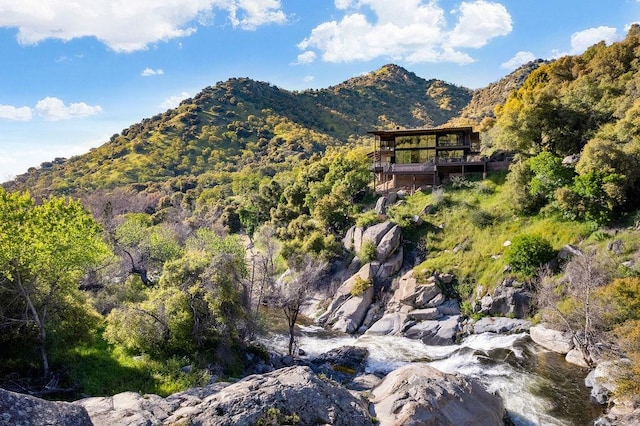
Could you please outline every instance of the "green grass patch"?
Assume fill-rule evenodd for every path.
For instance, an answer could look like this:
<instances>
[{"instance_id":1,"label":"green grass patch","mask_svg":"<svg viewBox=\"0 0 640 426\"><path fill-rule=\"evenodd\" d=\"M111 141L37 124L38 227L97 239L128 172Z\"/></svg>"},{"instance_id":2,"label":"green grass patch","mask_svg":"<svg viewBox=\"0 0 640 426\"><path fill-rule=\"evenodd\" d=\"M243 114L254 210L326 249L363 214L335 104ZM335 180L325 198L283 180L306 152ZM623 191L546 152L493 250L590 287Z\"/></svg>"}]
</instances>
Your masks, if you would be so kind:
<instances>
[{"instance_id":1,"label":"green grass patch","mask_svg":"<svg viewBox=\"0 0 640 426\"><path fill-rule=\"evenodd\" d=\"M143 394L150 393L166 396L186 389L190 387L203 385L208 381L209 376L206 370L193 368L188 372L182 372L181 368L192 364L191 360L184 358L173 358L162 360L155 360L145 355L133 356L116 347L110 345L102 339L101 334L91 343L80 345L64 354L64 358L57 360L68 366L68 375L70 383L79 385L80 392L93 396L107 396L126 391L135 391Z\"/></svg>"}]
</instances>

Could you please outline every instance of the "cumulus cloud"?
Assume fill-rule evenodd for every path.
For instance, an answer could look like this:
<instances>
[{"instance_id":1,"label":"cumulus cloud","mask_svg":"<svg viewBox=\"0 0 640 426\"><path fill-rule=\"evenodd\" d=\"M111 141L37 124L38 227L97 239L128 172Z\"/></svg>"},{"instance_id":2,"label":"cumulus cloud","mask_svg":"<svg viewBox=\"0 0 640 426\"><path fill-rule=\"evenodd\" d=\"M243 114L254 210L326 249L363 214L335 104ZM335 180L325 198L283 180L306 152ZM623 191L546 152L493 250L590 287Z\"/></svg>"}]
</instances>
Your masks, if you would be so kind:
<instances>
[{"instance_id":1,"label":"cumulus cloud","mask_svg":"<svg viewBox=\"0 0 640 426\"><path fill-rule=\"evenodd\" d=\"M166 109L170 109L175 108L179 105L181 101L191 96L190 94L186 92L182 92L181 94L168 97L159 105L159 107L166 110Z\"/></svg>"},{"instance_id":2,"label":"cumulus cloud","mask_svg":"<svg viewBox=\"0 0 640 426\"><path fill-rule=\"evenodd\" d=\"M509 70L514 70L520 66L532 61L536 59L535 55L531 52L527 51L518 51L512 58L505 62L500 65L501 68Z\"/></svg>"},{"instance_id":3,"label":"cumulus cloud","mask_svg":"<svg viewBox=\"0 0 640 426\"><path fill-rule=\"evenodd\" d=\"M298 55L297 59L296 64L309 64L315 61L317 54L313 51L307 51L303 53L299 55Z\"/></svg>"},{"instance_id":4,"label":"cumulus cloud","mask_svg":"<svg viewBox=\"0 0 640 426\"><path fill-rule=\"evenodd\" d=\"M32 119L33 113L31 107L17 107L9 105L0 105L0 119L15 121L28 121Z\"/></svg>"},{"instance_id":5,"label":"cumulus cloud","mask_svg":"<svg viewBox=\"0 0 640 426\"><path fill-rule=\"evenodd\" d=\"M35 44L46 39L59 39L67 41L79 37L95 37L115 51L128 52L144 49L150 44L179 37L185 37L194 33L199 25L206 25L212 22L216 10L224 13L232 26L249 30L268 24L286 22L287 18L281 7L281 0L191 0L187 2L183 0L116 0L111 2L90 0L49 0L45 2L38 0L3 0L0 18L0 27L18 28L17 40L22 44Z\"/></svg>"},{"instance_id":6,"label":"cumulus cloud","mask_svg":"<svg viewBox=\"0 0 640 426\"><path fill-rule=\"evenodd\" d=\"M303 78L304 83L305 82L310 82L314 80L314 76L308 75Z\"/></svg>"},{"instance_id":7,"label":"cumulus cloud","mask_svg":"<svg viewBox=\"0 0 640 426\"><path fill-rule=\"evenodd\" d=\"M455 19L455 24L447 23L445 12L436 2L419 0L398 0L391 2L384 0L335 0L336 9L348 11L342 19L322 23L313 29L310 35L297 44L301 50L308 51L314 49L320 52L323 60L329 62L363 61L381 57L412 62L451 62L463 64L472 62L473 58L461 49L478 48L487 44L492 38L509 34L512 29L512 19L505 7L498 3L482 0L464 2L449 15Z\"/></svg>"},{"instance_id":8,"label":"cumulus cloud","mask_svg":"<svg viewBox=\"0 0 640 426\"><path fill-rule=\"evenodd\" d=\"M581 54L588 48L593 45L603 41L607 44L610 44L622 38L617 34L617 29L612 27L601 26L596 28L591 28L572 34L571 39L572 54Z\"/></svg>"},{"instance_id":9,"label":"cumulus cloud","mask_svg":"<svg viewBox=\"0 0 640 426\"><path fill-rule=\"evenodd\" d=\"M141 72L141 76L146 77L150 76L163 75L164 73L165 72L161 69L156 69L146 68Z\"/></svg>"},{"instance_id":10,"label":"cumulus cloud","mask_svg":"<svg viewBox=\"0 0 640 426\"><path fill-rule=\"evenodd\" d=\"M47 97L37 102L35 109L38 114L46 120L52 121L65 120L75 118L80 118L98 114L102 112L102 107L98 105L95 106L91 106L83 102L66 104L60 99L55 97Z\"/></svg>"}]
</instances>

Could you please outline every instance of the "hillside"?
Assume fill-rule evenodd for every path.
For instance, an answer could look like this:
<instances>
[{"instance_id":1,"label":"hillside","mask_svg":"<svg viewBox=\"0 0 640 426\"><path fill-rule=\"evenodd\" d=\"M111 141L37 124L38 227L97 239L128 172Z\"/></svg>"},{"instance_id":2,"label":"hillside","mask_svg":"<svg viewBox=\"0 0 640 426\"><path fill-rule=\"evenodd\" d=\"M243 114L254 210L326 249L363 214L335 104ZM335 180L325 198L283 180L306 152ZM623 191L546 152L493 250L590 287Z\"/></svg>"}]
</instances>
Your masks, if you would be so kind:
<instances>
[{"instance_id":1,"label":"hillside","mask_svg":"<svg viewBox=\"0 0 640 426\"><path fill-rule=\"evenodd\" d=\"M120 187L135 183L162 182L181 176L198 175L208 171L234 172L247 167L272 175L276 171L289 169L292 164L330 146L344 145L366 135L367 131L379 127L427 127L440 125L459 114L471 99L472 91L437 80L425 80L396 65L387 65L378 70L326 89L294 92L246 78L234 78L204 89L191 99L184 100L179 107L132 125L89 153L66 160L60 159L45 163L4 186L9 189L28 188L36 194L68 194L100 188Z\"/></svg>"}]
</instances>

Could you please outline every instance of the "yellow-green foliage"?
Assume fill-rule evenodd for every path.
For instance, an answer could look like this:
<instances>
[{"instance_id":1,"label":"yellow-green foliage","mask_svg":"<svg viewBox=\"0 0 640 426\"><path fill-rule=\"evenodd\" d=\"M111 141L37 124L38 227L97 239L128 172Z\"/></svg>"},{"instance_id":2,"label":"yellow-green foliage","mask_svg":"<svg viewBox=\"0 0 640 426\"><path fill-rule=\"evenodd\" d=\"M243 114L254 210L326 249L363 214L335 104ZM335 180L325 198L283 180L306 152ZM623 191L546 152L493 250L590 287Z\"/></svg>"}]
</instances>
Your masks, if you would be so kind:
<instances>
[{"instance_id":1,"label":"yellow-green foliage","mask_svg":"<svg viewBox=\"0 0 640 426\"><path fill-rule=\"evenodd\" d=\"M372 284L370 280L368 280L364 279L359 276L356 276L355 281L352 287L350 294L355 297L360 296L369 288L370 288Z\"/></svg>"}]
</instances>

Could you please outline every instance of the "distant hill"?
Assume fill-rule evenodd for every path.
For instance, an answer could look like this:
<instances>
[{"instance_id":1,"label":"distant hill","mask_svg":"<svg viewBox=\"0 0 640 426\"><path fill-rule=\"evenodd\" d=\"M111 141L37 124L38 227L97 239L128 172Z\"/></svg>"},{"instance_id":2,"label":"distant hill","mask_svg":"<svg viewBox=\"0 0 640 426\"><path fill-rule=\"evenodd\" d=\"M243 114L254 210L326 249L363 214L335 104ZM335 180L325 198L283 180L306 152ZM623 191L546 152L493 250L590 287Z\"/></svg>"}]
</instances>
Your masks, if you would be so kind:
<instances>
[{"instance_id":1,"label":"distant hill","mask_svg":"<svg viewBox=\"0 0 640 426\"><path fill-rule=\"evenodd\" d=\"M329 146L341 145L359 140L374 128L417 127L439 126L468 110L468 117L481 117L493 101L503 101L503 91L522 80L514 80L511 86L504 84L499 96L485 96L466 88L450 84L440 80L425 80L397 65L389 64L377 70L322 90L289 91L267 83L244 78L233 78L204 89L194 97L183 101L180 106L134 124L111 137L108 142L86 154L67 159L54 159L4 185L9 189L29 188L34 194L69 194L101 188L112 188L147 182L163 182L183 176L197 175L209 171L233 172L248 167L270 174L288 167L292 163L323 151Z\"/></svg>"},{"instance_id":2,"label":"distant hill","mask_svg":"<svg viewBox=\"0 0 640 426\"><path fill-rule=\"evenodd\" d=\"M541 65L550 62L539 59L523 65L508 75L496 82L489 84L487 87L475 90L471 100L463 109L460 115L463 118L469 119L475 122L479 122L486 117L495 117L494 109L497 105L504 104L510 93L521 87L529 75Z\"/></svg>"}]
</instances>

